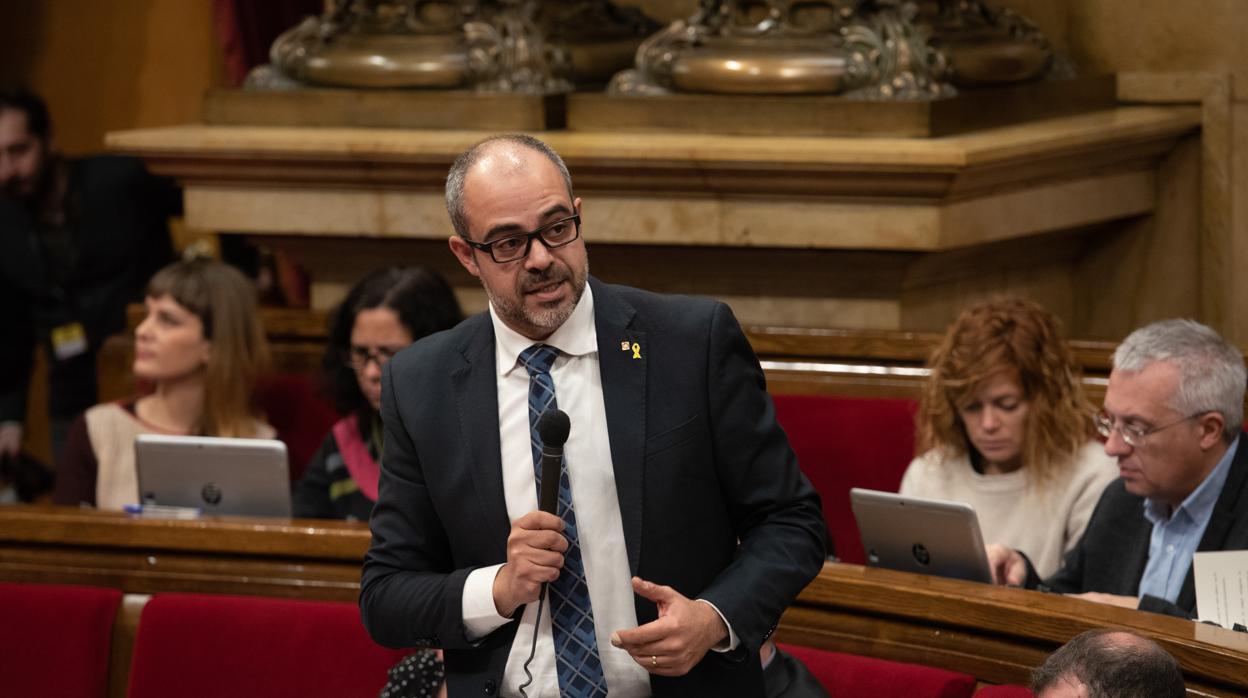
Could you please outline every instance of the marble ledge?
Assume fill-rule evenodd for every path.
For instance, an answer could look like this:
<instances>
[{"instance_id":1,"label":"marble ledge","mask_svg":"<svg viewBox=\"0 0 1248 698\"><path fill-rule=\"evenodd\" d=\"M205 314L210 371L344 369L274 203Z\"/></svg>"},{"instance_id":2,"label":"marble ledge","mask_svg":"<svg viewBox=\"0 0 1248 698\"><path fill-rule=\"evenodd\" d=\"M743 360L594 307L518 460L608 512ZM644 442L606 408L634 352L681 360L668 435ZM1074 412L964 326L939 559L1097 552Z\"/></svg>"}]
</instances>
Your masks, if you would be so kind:
<instances>
[{"instance_id":1,"label":"marble ledge","mask_svg":"<svg viewBox=\"0 0 1248 698\"><path fill-rule=\"evenodd\" d=\"M1156 177L1151 169L1100 174L966 199L926 203L893 203L679 195L649 196L586 191L583 215L587 240L618 244L656 246L705 246L934 252L1059 231L1150 213L1156 205ZM248 232L259 235L445 239L450 233L441 193L357 190L323 191L303 189L191 186L185 192L185 214L188 225L199 229Z\"/></svg>"},{"instance_id":2,"label":"marble ledge","mask_svg":"<svg viewBox=\"0 0 1248 698\"><path fill-rule=\"evenodd\" d=\"M1082 152L1144 141L1173 138L1195 131L1201 124L1200 109L1188 106L1124 106L1105 111L1034 122L939 138L798 138L666 134L547 132L538 134L562 154L571 166L661 166L665 165L778 169L789 167L823 167L837 169L882 169L896 171L945 171L1007 163L1029 157ZM486 135L483 131L457 131L216 126L188 125L115 132L106 135L106 147L115 152L136 155L152 161L227 160L306 162L392 162L445 167L455 155Z\"/></svg>"}]
</instances>

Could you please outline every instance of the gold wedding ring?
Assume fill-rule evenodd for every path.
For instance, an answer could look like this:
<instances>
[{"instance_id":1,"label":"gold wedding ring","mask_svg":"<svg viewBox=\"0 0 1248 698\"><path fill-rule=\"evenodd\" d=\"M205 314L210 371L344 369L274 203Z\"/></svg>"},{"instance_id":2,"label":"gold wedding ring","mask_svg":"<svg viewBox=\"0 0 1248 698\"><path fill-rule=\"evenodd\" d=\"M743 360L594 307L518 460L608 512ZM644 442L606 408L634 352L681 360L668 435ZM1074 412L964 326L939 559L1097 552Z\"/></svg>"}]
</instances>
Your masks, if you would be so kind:
<instances>
[{"instance_id":1,"label":"gold wedding ring","mask_svg":"<svg viewBox=\"0 0 1248 698\"><path fill-rule=\"evenodd\" d=\"M652 667L656 667L656 669L658 665L657 656L653 655L651 657L651 663Z\"/></svg>"}]
</instances>

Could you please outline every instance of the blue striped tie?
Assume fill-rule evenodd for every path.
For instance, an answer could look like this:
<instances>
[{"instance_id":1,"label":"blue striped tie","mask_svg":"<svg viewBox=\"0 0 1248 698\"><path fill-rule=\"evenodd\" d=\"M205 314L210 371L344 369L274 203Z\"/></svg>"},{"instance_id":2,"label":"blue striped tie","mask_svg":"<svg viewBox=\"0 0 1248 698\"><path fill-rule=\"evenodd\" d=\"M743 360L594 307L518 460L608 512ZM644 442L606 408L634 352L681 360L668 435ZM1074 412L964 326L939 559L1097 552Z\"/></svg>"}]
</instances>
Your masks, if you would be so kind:
<instances>
[{"instance_id":1,"label":"blue striped tie","mask_svg":"<svg viewBox=\"0 0 1248 698\"><path fill-rule=\"evenodd\" d=\"M571 488L565 461L561 469L558 512L565 524L565 535L569 542L562 571L557 580L549 584L550 611L558 677L561 697L602 698L608 694L597 644L594 621L572 503ZM555 390L550 370L559 351L546 345L534 345L521 352L519 359L531 376L528 401L531 441L538 493L541 488L541 440L536 428L537 420L544 411L557 409Z\"/></svg>"}]
</instances>

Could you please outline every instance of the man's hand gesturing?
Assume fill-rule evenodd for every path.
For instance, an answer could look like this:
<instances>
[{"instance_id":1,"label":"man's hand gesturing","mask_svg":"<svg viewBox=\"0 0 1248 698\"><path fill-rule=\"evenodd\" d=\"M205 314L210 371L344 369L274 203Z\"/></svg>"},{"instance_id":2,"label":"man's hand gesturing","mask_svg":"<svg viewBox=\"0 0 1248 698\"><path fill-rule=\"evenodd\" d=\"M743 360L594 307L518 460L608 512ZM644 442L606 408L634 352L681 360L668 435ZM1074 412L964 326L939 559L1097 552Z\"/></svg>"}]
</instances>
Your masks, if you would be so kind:
<instances>
[{"instance_id":1,"label":"man's hand gesturing","mask_svg":"<svg viewBox=\"0 0 1248 698\"><path fill-rule=\"evenodd\" d=\"M629 652L637 663L651 673L663 676L682 676L690 671L710 649L728 637L729 632L718 612L708 603L687 598L670 587L656 584L634 577L632 582L635 593L657 603L658 615L656 620L633 629L619 630L612 636L612 644Z\"/></svg>"}]
</instances>

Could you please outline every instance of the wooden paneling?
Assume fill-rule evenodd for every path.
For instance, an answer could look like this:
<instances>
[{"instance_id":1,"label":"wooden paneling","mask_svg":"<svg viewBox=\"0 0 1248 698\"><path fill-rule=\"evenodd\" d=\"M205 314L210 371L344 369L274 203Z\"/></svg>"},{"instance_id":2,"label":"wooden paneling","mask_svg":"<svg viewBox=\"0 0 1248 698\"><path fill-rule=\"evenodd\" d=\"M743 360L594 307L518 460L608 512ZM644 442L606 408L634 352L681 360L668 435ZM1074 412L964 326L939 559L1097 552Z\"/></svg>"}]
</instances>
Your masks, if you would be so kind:
<instances>
[{"instance_id":1,"label":"wooden paneling","mask_svg":"<svg viewBox=\"0 0 1248 698\"><path fill-rule=\"evenodd\" d=\"M942 336L936 333L759 326L747 326L744 330L762 364L772 393L917 398L927 373L923 366ZM273 349L274 369L280 373L313 374L319 370L326 334L326 315L319 311L265 308L261 314ZM99 395L101 402L123 398L135 392L129 368L133 359L133 342L127 334L109 339L101 353ZM1096 405L1102 399L1114 343L1078 340L1070 342L1077 362L1082 366L1085 390ZM142 319L142 306L131 306L127 318L132 328Z\"/></svg>"},{"instance_id":2,"label":"wooden paneling","mask_svg":"<svg viewBox=\"0 0 1248 698\"><path fill-rule=\"evenodd\" d=\"M214 28L213 2L177 0L129 0L124 2L9 0L0 3L0 81L26 83L45 97L52 115L55 142L72 154L100 152L106 131L183 123L198 120L201 96L206 89L226 84L224 63Z\"/></svg>"}]
</instances>

